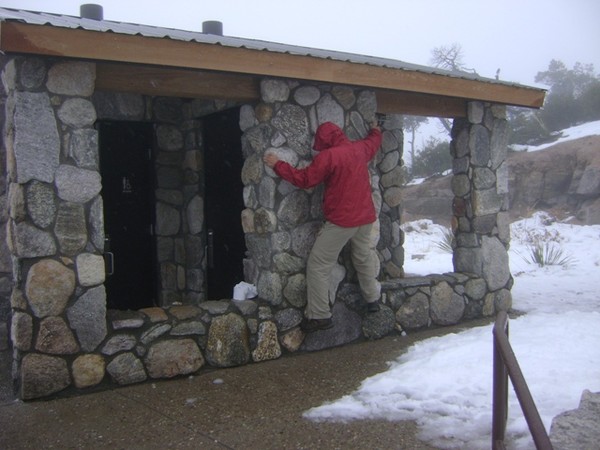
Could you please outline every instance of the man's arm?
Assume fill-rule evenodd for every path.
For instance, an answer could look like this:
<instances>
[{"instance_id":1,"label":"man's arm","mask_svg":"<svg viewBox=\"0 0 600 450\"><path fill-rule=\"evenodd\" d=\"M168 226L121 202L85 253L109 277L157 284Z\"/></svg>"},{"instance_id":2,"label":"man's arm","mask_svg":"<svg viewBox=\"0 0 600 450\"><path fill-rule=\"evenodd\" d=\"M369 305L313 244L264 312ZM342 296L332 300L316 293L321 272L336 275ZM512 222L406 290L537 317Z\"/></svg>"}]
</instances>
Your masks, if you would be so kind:
<instances>
[{"instance_id":1,"label":"man's arm","mask_svg":"<svg viewBox=\"0 0 600 450\"><path fill-rule=\"evenodd\" d=\"M275 153L269 152L263 156L263 160L267 166L273 169L278 176L300 188L307 189L315 186L323 181L327 173L327 164L328 159L321 154L317 155L310 165L302 169L297 169L286 162L279 159Z\"/></svg>"},{"instance_id":2,"label":"man's arm","mask_svg":"<svg viewBox=\"0 0 600 450\"><path fill-rule=\"evenodd\" d=\"M377 125L377 121L370 124L370 130L368 134L365 138L360 141L364 146L365 155L368 162L371 160L380 148L382 140L382 135L380 127Z\"/></svg>"}]
</instances>

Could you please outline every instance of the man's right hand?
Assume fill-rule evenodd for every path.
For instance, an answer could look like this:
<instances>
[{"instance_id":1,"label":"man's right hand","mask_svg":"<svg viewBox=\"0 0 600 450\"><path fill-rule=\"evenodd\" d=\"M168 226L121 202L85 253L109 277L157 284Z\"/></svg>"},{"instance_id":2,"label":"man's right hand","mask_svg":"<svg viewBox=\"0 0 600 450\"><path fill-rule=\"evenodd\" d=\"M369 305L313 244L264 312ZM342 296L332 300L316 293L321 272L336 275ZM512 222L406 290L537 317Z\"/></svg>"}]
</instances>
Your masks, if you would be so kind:
<instances>
[{"instance_id":1,"label":"man's right hand","mask_svg":"<svg viewBox=\"0 0 600 450\"><path fill-rule=\"evenodd\" d=\"M263 157L264 162L268 167L273 168L279 160L279 159L276 154L272 153L266 153Z\"/></svg>"}]
</instances>

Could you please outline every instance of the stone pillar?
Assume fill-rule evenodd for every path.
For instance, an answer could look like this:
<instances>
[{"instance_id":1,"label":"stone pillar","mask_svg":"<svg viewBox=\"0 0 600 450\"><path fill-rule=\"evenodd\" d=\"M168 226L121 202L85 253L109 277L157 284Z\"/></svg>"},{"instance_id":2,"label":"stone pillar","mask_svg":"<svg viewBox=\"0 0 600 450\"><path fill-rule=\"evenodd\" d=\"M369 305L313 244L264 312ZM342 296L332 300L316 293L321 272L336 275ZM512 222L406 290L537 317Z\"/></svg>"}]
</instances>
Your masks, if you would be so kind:
<instances>
[{"instance_id":1,"label":"stone pillar","mask_svg":"<svg viewBox=\"0 0 600 450\"><path fill-rule=\"evenodd\" d=\"M203 248L201 244L194 245L201 239L200 232L202 217L202 200L198 195L199 190L198 169L191 157L188 165L186 152L196 150L196 130L199 126L190 118L184 118L183 100L175 98L156 97L152 99L152 120L156 125L156 153L155 162L156 178L155 205L156 224L155 228L158 252L159 304L163 306L187 302L187 271L197 269L200 264L197 257L187 265L188 252L192 247ZM200 217L200 225L194 222L187 224L185 219L192 216L186 213L192 211ZM196 291L200 292L202 287L198 286ZM189 256L195 256L190 250Z\"/></svg>"},{"instance_id":2,"label":"stone pillar","mask_svg":"<svg viewBox=\"0 0 600 450\"><path fill-rule=\"evenodd\" d=\"M453 208L453 230L455 234L456 246L453 257L454 271L472 273L483 278L487 285L487 293L482 312L487 315L499 310L508 310L511 305L510 289L513 281L509 268L508 251L510 236L508 213L508 178L506 161L507 149L507 124L505 107L477 102L471 102L468 106L468 115L466 119L458 119L453 122L451 149L453 159L453 172L452 187L454 195Z\"/></svg>"},{"instance_id":3,"label":"stone pillar","mask_svg":"<svg viewBox=\"0 0 600 450\"><path fill-rule=\"evenodd\" d=\"M12 312L11 337L16 354L16 371L23 399L32 398L57 392L69 385L76 369L70 367L71 355L80 351L92 353L106 336L106 302L103 284L105 278L103 253L104 238L97 133L93 127L97 114L91 100L95 82L95 64L82 62L53 62L31 57L18 57L8 62L3 73L3 80L7 94L5 136L8 166L8 215L7 240L13 263L14 287L11 300ZM104 365L100 357L96 364Z\"/></svg>"},{"instance_id":4,"label":"stone pillar","mask_svg":"<svg viewBox=\"0 0 600 450\"><path fill-rule=\"evenodd\" d=\"M305 265L316 234L323 220L322 205L323 185L310 190L298 189L275 175L261 160L266 151L276 152L280 158L297 167L304 167L312 161L311 151L314 134L319 124L329 121L335 123L343 129L352 141L366 136L370 122L375 118L376 102L374 92L347 87L303 85L296 82L266 79L261 82L261 103L255 106L245 105L241 111L240 123L243 133L243 145L245 160L242 176L245 207L242 217L249 256L245 261L245 280L257 285L259 296L277 306L303 308L306 302ZM395 118L389 120L389 130L385 131L383 147L370 167L371 172L374 204L381 218L374 228L373 243L386 270L397 273L402 265L401 253L395 250L401 246L399 228L399 197L394 194L401 184L401 178L397 172L401 160L402 136L400 121ZM334 271L331 291L334 296L340 281L353 279L353 270L348 255L343 255L343 262ZM382 195L382 186L393 191L389 196ZM380 235L385 237L381 243Z\"/></svg>"},{"instance_id":5,"label":"stone pillar","mask_svg":"<svg viewBox=\"0 0 600 450\"><path fill-rule=\"evenodd\" d=\"M380 227L380 239L377 247L382 265L381 279L391 279L404 277L404 250L403 246L404 240L403 232L400 228L402 209L402 187L405 182L405 172L403 158L403 145L404 137L402 115L387 115L382 127L383 131L382 147L377 159L377 168L380 175L379 183L381 191L381 209L379 217Z\"/></svg>"},{"instance_id":6,"label":"stone pillar","mask_svg":"<svg viewBox=\"0 0 600 450\"><path fill-rule=\"evenodd\" d=\"M8 196L6 163L7 159L6 150L6 140L3 135L0 141L0 334L0 349L6 345L7 322L10 316L10 294L12 290L12 263L6 240L6 231L8 218L7 209ZM7 99L7 87L4 83L0 83L0 125L5 123ZM9 58L4 55L0 55L0 73L9 62Z\"/></svg>"}]
</instances>

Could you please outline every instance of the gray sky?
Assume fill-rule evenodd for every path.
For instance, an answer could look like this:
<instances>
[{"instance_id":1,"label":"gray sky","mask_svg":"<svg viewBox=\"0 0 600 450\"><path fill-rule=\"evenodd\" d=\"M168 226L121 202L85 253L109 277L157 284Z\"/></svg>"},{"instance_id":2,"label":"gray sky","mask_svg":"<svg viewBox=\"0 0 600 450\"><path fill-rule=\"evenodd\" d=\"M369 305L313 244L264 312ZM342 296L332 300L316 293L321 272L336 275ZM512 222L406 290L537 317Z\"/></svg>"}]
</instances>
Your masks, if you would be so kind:
<instances>
[{"instance_id":1,"label":"gray sky","mask_svg":"<svg viewBox=\"0 0 600 450\"><path fill-rule=\"evenodd\" d=\"M166 0L106 0L90 1L64 0L0 0L0 6L5 7L74 15L78 15L81 3L98 3L104 6L104 19L189 30L201 30L203 20L222 20L225 35L241 37L390 58L417 64L430 65L431 50L436 47L457 43L462 46L465 65L476 69L480 75L493 78L499 67L501 80L533 85L536 72L546 70L551 59L561 60L571 69L575 62L594 64L596 74L600 69L600 0L381 0L373 2L362 0Z\"/></svg>"}]
</instances>

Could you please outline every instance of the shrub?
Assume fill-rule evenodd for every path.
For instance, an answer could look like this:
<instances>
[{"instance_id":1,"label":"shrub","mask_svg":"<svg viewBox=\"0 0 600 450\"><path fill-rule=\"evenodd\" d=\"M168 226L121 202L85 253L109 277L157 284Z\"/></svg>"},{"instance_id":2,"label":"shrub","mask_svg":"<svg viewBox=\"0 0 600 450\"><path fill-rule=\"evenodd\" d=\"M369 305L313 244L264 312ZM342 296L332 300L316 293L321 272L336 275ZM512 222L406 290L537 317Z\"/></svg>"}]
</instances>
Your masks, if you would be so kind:
<instances>
[{"instance_id":1,"label":"shrub","mask_svg":"<svg viewBox=\"0 0 600 450\"><path fill-rule=\"evenodd\" d=\"M449 229L445 228L447 229L444 229L442 241L438 242L437 245L442 251L449 253L453 253L453 248L454 236L453 232Z\"/></svg>"},{"instance_id":2,"label":"shrub","mask_svg":"<svg viewBox=\"0 0 600 450\"><path fill-rule=\"evenodd\" d=\"M540 267L555 265L561 266L566 268L573 264L575 261L572 256L565 254L562 248L550 242L544 242L538 241L533 243L528 246L529 254L529 259L525 258L526 261L536 264Z\"/></svg>"}]
</instances>

